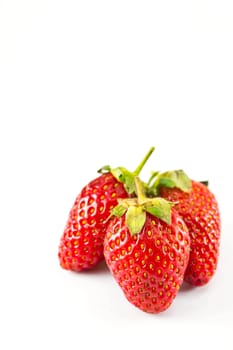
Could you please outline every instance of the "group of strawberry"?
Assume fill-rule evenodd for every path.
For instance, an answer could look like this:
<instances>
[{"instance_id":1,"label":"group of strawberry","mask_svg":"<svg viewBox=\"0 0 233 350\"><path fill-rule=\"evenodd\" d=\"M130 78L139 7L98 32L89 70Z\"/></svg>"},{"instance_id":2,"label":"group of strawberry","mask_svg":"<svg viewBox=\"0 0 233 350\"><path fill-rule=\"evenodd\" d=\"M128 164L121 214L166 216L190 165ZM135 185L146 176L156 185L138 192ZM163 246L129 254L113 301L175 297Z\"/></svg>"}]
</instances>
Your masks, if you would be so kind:
<instances>
[{"instance_id":1,"label":"group of strawberry","mask_svg":"<svg viewBox=\"0 0 233 350\"><path fill-rule=\"evenodd\" d=\"M129 301L141 310L152 313L158 313L167 309L175 298L183 280L195 286L205 285L212 277L216 269L219 252L220 230L221 225L218 205L214 195L208 188L208 184L190 180L182 170L163 172L154 172L147 183L141 182L139 175L144 165L154 150L153 146L133 173L122 167L112 169L108 166L99 169L101 175L84 187L76 199L69 216L59 247L59 258L61 267L68 270L81 271L92 268L104 258L111 272Z\"/></svg>"}]
</instances>

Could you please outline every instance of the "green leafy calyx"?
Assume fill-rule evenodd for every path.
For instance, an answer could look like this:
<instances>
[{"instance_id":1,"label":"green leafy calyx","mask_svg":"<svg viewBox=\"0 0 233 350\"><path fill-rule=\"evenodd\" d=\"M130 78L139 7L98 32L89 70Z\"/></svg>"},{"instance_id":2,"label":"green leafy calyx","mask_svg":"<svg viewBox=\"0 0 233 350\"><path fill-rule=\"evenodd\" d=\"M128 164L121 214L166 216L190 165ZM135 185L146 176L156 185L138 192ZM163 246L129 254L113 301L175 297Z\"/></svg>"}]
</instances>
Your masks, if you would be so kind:
<instances>
[{"instance_id":1,"label":"green leafy calyx","mask_svg":"<svg viewBox=\"0 0 233 350\"><path fill-rule=\"evenodd\" d=\"M148 213L160 219L169 225L171 224L171 211L172 207L175 203L170 202L162 198L157 197L155 198L147 198L144 193L144 187L142 183L137 176L135 179L135 185L137 194L137 198L118 199L119 204L112 210L111 214L120 217L126 214L126 224L129 229L130 233L133 235L140 233L146 221L146 214Z\"/></svg>"},{"instance_id":2,"label":"green leafy calyx","mask_svg":"<svg viewBox=\"0 0 233 350\"><path fill-rule=\"evenodd\" d=\"M147 185L148 185L148 192L149 194L154 196L159 194L159 191L160 187L175 188L177 188L184 192L190 192L192 185L190 178L187 175L183 170L173 170L175 171L170 171L162 173L157 173L159 172L152 173L152 175Z\"/></svg>"},{"instance_id":3,"label":"green leafy calyx","mask_svg":"<svg viewBox=\"0 0 233 350\"><path fill-rule=\"evenodd\" d=\"M135 177L139 175L144 166L149 158L153 152L155 148L151 147L142 160L135 170L135 171L131 172L124 167L120 167L112 168L108 165L105 166L98 170L98 173L104 174L110 172L111 172L114 177L120 182L123 183L124 186L128 194L132 194L136 195L135 178Z\"/></svg>"},{"instance_id":4,"label":"green leafy calyx","mask_svg":"<svg viewBox=\"0 0 233 350\"><path fill-rule=\"evenodd\" d=\"M151 214L157 217L163 221L168 224L171 224L171 209L172 207L175 203L170 202L162 198L156 197L158 198L153 198L150 204L150 200L146 205L146 211Z\"/></svg>"},{"instance_id":5,"label":"green leafy calyx","mask_svg":"<svg viewBox=\"0 0 233 350\"><path fill-rule=\"evenodd\" d=\"M117 206L113 208L111 212L112 216L120 217L124 215L127 210L127 206L125 206L121 204L117 205Z\"/></svg>"},{"instance_id":6,"label":"green leafy calyx","mask_svg":"<svg viewBox=\"0 0 233 350\"><path fill-rule=\"evenodd\" d=\"M123 167L120 167L112 169L111 170L112 175L118 180L118 181L123 183L127 192L130 194L135 193L135 188L134 177L135 177L133 173L127 170L127 169Z\"/></svg>"},{"instance_id":7,"label":"green leafy calyx","mask_svg":"<svg viewBox=\"0 0 233 350\"><path fill-rule=\"evenodd\" d=\"M108 165L104 165L106 166L101 167L97 172L101 174L107 173L111 171L111 167Z\"/></svg>"},{"instance_id":8,"label":"green leafy calyx","mask_svg":"<svg viewBox=\"0 0 233 350\"><path fill-rule=\"evenodd\" d=\"M146 219L146 213L141 206L130 206L127 211L126 214L126 223L132 235L137 234L141 231L145 223Z\"/></svg>"}]
</instances>

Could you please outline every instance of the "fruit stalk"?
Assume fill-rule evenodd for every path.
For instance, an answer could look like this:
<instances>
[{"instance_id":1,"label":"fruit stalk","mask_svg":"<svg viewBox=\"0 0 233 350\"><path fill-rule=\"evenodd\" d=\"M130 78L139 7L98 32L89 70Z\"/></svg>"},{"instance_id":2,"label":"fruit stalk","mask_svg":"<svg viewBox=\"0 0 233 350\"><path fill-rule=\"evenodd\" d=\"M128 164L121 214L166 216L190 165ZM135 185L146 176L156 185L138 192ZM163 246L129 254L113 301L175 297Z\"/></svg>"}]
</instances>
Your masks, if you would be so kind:
<instances>
[{"instance_id":1,"label":"fruit stalk","mask_svg":"<svg viewBox=\"0 0 233 350\"><path fill-rule=\"evenodd\" d=\"M145 164L155 149L154 147L151 147L141 162L137 167L133 173L136 176L138 176L140 173Z\"/></svg>"},{"instance_id":2,"label":"fruit stalk","mask_svg":"<svg viewBox=\"0 0 233 350\"><path fill-rule=\"evenodd\" d=\"M143 204L146 198L145 194L144 193L142 183L139 177L137 175L135 178L135 184L136 190L138 201L138 203L139 205Z\"/></svg>"}]
</instances>

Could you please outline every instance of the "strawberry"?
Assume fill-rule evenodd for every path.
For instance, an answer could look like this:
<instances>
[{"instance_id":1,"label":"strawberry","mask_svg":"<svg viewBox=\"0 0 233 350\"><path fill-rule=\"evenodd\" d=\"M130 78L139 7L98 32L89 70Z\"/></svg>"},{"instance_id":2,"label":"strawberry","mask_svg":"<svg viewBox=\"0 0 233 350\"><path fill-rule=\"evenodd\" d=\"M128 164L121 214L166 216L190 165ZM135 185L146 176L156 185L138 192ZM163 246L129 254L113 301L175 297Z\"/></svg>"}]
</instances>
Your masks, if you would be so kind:
<instances>
[{"instance_id":1,"label":"strawberry","mask_svg":"<svg viewBox=\"0 0 233 350\"><path fill-rule=\"evenodd\" d=\"M134 179L139 173L154 149L152 147L134 172L130 172L126 169L122 167L112 169L108 166L100 169L101 175L85 186L77 197L69 215L67 223L62 237L60 241L59 252L58 254L61 267L68 270L80 271L94 267L97 263L103 259L103 244L106 227L106 221L110 214L111 209L117 205L117 198L125 198L133 195L135 191Z\"/></svg>"},{"instance_id":2,"label":"strawberry","mask_svg":"<svg viewBox=\"0 0 233 350\"><path fill-rule=\"evenodd\" d=\"M190 180L186 174L182 170L178 171L167 172L157 175L154 183L149 190L152 195L156 194L168 200L176 203L175 208L186 224L188 228L191 240L191 250L189 263L185 275L185 281L195 286L200 286L208 283L216 271L219 253L220 237L221 224L218 204L214 195L207 186L202 183Z\"/></svg>"},{"instance_id":3,"label":"strawberry","mask_svg":"<svg viewBox=\"0 0 233 350\"><path fill-rule=\"evenodd\" d=\"M158 313L167 309L175 298L184 278L184 273L188 263L190 246L190 240L187 227L182 219L172 207L172 204L162 198L148 199L138 190L138 199L130 199L120 200L118 205L112 212L115 216L110 220L104 242L104 253L107 264L111 272L123 291L128 301L143 311L151 313Z\"/></svg>"}]
</instances>

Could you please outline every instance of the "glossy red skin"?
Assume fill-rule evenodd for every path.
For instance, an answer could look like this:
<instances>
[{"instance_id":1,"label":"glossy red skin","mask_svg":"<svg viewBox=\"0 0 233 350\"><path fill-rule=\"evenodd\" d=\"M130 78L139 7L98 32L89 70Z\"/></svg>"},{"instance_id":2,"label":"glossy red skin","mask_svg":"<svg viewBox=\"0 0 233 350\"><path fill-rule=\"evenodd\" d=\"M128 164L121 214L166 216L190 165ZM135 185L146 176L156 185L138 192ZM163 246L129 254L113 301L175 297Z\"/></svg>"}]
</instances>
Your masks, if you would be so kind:
<instances>
[{"instance_id":1,"label":"glossy red skin","mask_svg":"<svg viewBox=\"0 0 233 350\"><path fill-rule=\"evenodd\" d=\"M94 267L99 262L103 259L103 243L106 230L106 220L109 216L112 208L117 205L117 199L128 197L128 195L122 183L118 182L111 173L107 173L100 176L91 182L84 188L76 199L74 204L70 212L68 220L62 237L60 243L58 256L59 258L61 267L68 270L76 271L80 271Z\"/></svg>"},{"instance_id":2,"label":"glossy red skin","mask_svg":"<svg viewBox=\"0 0 233 350\"><path fill-rule=\"evenodd\" d=\"M158 313L164 311L170 306L176 295L183 281L184 273L188 263L190 246L190 240L187 227L183 221L178 215L175 210L172 210L172 224L170 226L150 214L147 214L146 222L141 232L133 236L130 233L125 223L125 216L112 219L107 228L107 232L104 243L104 251L105 259L114 277L122 289L129 302L145 312L154 313Z\"/></svg>"},{"instance_id":3,"label":"glossy red skin","mask_svg":"<svg viewBox=\"0 0 233 350\"><path fill-rule=\"evenodd\" d=\"M200 286L208 283L216 271L219 253L220 237L221 224L218 204L212 192L204 185L198 182L192 181L192 189L190 193L185 193L178 189L160 188L160 196L161 196L171 201L178 202L175 206L175 208L184 220L189 230L191 241L191 250L189 263L185 275L185 281L196 286Z\"/></svg>"}]
</instances>

